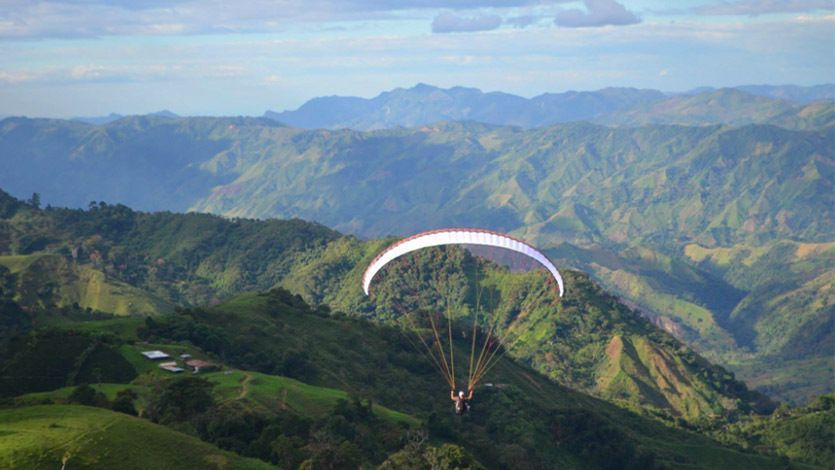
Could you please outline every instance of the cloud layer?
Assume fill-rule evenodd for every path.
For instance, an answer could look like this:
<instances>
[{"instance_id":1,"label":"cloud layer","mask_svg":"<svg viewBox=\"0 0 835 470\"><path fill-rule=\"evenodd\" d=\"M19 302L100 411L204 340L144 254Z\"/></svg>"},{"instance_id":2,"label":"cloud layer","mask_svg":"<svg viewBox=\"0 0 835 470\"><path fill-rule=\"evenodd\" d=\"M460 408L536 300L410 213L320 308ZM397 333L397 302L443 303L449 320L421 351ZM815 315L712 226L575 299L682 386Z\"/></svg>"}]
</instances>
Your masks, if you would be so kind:
<instances>
[{"instance_id":1,"label":"cloud layer","mask_svg":"<svg viewBox=\"0 0 835 470\"><path fill-rule=\"evenodd\" d=\"M613 0L584 0L586 11L575 9L564 10L556 15L555 22L558 26L567 27L595 27L611 25L627 25L636 24L642 21L635 14L629 11L622 5Z\"/></svg>"},{"instance_id":2,"label":"cloud layer","mask_svg":"<svg viewBox=\"0 0 835 470\"><path fill-rule=\"evenodd\" d=\"M252 0L233 3L220 0L146 0L141 2L90 0L41 1L0 0L0 116L22 114L48 116L146 112L168 107L180 114L261 114L264 110L294 108L311 97L335 94L373 97L381 91L422 82L445 87L463 85L530 96L544 92L622 86L646 87L675 91L701 86L731 86L749 83L793 83L807 85L832 81L835 62L832 51L835 18L817 0L751 1L690 0L675 12L656 9L668 7L669 1L639 0L553 0L465 0L458 2L411 0L398 3L373 0ZM729 22L723 15L738 15Z\"/></svg>"},{"instance_id":3,"label":"cloud layer","mask_svg":"<svg viewBox=\"0 0 835 470\"><path fill-rule=\"evenodd\" d=\"M431 24L433 33L442 33L465 32L487 31L497 29L502 23L502 18L497 15L485 14L469 17L463 17L449 12L445 12L436 16Z\"/></svg>"}]
</instances>

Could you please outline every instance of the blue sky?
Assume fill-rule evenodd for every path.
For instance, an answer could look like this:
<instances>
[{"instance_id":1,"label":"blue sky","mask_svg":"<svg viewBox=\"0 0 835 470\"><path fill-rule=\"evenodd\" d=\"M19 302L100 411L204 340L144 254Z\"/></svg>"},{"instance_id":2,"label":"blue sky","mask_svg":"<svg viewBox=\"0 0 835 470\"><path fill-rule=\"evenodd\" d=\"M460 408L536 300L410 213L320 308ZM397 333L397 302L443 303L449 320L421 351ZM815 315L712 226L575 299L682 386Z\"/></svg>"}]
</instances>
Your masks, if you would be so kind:
<instances>
[{"instance_id":1,"label":"blue sky","mask_svg":"<svg viewBox=\"0 0 835 470\"><path fill-rule=\"evenodd\" d=\"M183 115L260 115L266 110L294 109L312 97L337 94L370 97L395 87L409 87L420 82L446 87L461 85L531 97L541 93L623 86L679 91L701 86L730 86L746 84L815 84L835 82L835 0L577 0L258 0L254 1L190 0L0 0L0 116L19 115L59 117L146 113L166 108Z\"/></svg>"}]
</instances>

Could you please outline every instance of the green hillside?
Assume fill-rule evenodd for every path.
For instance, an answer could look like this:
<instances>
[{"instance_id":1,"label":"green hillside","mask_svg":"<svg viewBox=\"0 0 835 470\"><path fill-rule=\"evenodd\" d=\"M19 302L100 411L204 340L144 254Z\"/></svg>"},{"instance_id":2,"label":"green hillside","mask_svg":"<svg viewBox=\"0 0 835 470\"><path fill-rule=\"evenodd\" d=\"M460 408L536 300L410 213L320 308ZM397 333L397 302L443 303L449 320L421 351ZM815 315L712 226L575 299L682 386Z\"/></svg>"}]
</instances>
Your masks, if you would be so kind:
<instances>
[{"instance_id":1,"label":"green hillside","mask_svg":"<svg viewBox=\"0 0 835 470\"><path fill-rule=\"evenodd\" d=\"M731 442L744 448L775 451L787 457L823 467L830 466L835 458L835 447L831 434L835 426L835 396L830 394L821 396L808 406L795 409L780 408L771 418L759 417L745 420L726 426L716 434L719 439L726 442Z\"/></svg>"},{"instance_id":2,"label":"green hillside","mask_svg":"<svg viewBox=\"0 0 835 470\"><path fill-rule=\"evenodd\" d=\"M51 254L34 254L30 255L0 256L0 272L3 268L17 280L17 294L15 300L22 305L35 308L49 306L72 307L110 313L118 315L144 315L172 311L172 304L125 282L89 264L79 264L59 255Z\"/></svg>"},{"instance_id":3,"label":"green hillside","mask_svg":"<svg viewBox=\"0 0 835 470\"><path fill-rule=\"evenodd\" d=\"M266 119L242 118L195 118L183 119L165 116L135 116L116 121L102 127L78 122L44 119L9 118L0 121L0 154L12 157L18 164L4 163L5 167L0 184L6 190L26 194L37 191L54 204L85 208L92 201L122 202L147 210L186 210L196 194L209 193L214 185L226 183L228 179L200 167L200 163L214 157L220 159L238 137L258 140L280 130L281 125Z\"/></svg>"},{"instance_id":4,"label":"green hillside","mask_svg":"<svg viewBox=\"0 0 835 470\"><path fill-rule=\"evenodd\" d=\"M0 180L3 189L23 197L37 191L45 202L83 208L96 199L124 203L142 209L200 209L235 216L300 217L353 233L367 235L403 234L448 223L475 224L542 235L548 240L634 242L647 239L655 246L682 238L712 245L789 238L818 241L833 229L824 190L831 189L831 128L797 132L763 124L738 128L722 126L690 127L660 125L618 129L574 123L527 130L470 123L451 123L373 132L297 130L258 119L130 117L99 127L53 120L5 119L0 127L0 154L27 163L11 167L20 174L5 173ZM86 187L87 195L65 189Z\"/></svg>"},{"instance_id":5,"label":"green hillside","mask_svg":"<svg viewBox=\"0 0 835 470\"><path fill-rule=\"evenodd\" d=\"M212 308L185 311L180 315L162 317L147 324L139 335L154 341L188 340L226 358L233 364L270 372L276 371L299 376L312 385L345 388L355 395L369 397L375 402L426 419L430 433L459 444L474 454L481 463L504 462L512 453L510 441L522 446L524 458L533 465L546 461L575 465L579 462L607 467L603 455L620 454L626 466L643 462L675 462L704 466L724 461L730 465L770 465L753 456L715 447L710 441L672 428L554 384L532 370L505 359L492 372L489 380L500 387L480 387L477 391L476 413L468 420L452 421L447 387L425 358L395 329L355 318L308 311L300 299L282 291L273 291L268 294L245 294ZM585 434L584 423L594 423L600 434ZM609 448L594 450L599 441L614 440ZM547 429L556 425L566 434L553 435ZM463 341L458 344L461 354L469 346Z\"/></svg>"},{"instance_id":6,"label":"green hillside","mask_svg":"<svg viewBox=\"0 0 835 470\"><path fill-rule=\"evenodd\" d=\"M442 309L449 300L434 293L448 290L464 293L464 310L456 317L465 320L475 310L477 292L488 292L492 302L491 313L499 321L505 334L513 344L510 355L529 363L555 381L599 395L693 420L718 416L768 406L763 398L749 392L726 371L713 366L670 336L654 327L637 313L603 291L586 276L572 271L563 271L568 295L558 302L541 273L521 274L509 273L489 264L483 265L464 250L429 250L402 263L394 263L376 280L371 300L357 297L351 289L315 293L311 296L345 311L366 311L379 318L396 318L403 310ZM323 256L314 266L313 273L328 270L329 265L345 263L344 259ZM346 284L360 283L361 265L346 274ZM305 278L292 278L286 286L305 284ZM622 348L624 342L631 353L625 363ZM430 282L421 273L433 273ZM463 280L457 273L469 273ZM322 285L313 283L307 278L307 285Z\"/></svg>"},{"instance_id":7,"label":"green hillside","mask_svg":"<svg viewBox=\"0 0 835 470\"><path fill-rule=\"evenodd\" d=\"M832 132L796 132L762 125L739 128L648 127L633 129L614 129L584 124L570 124L525 131L471 124L442 124L416 129L359 133L351 131L311 131L274 143L278 146L268 154L242 150L248 170L192 207L233 216L305 217L348 232L375 236L396 233L404 234L444 225L480 225L521 233L547 246L559 241L637 244L647 239L652 245L672 249L683 239L714 245L795 237L811 241L823 241L833 228L830 208L820 196L832 185L827 148L832 146ZM781 174L775 185L772 175Z\"/></svg>"},{"instance_id":8,"label":"green hillside","mask_svg":"<svg viewBox=\"0 0 835 470\"><path fill-rule=\"evenodd\" d=\"M220 298L248 289L267 289L278 284L299 293L314 305L326 304L339 311L385 319L396 317L391 303L402 289L393 277L383 281L379 296L369 301L359 289L361 272L383 242L363 242L302 221L276 221L228 220L206 215L145 214L133 212L123 206L98 205L90 211L54 209L39 211L23 206L5 223L10 234L23 224L41 229L28 232L29 238L47 240L42 251L57 259L73 259L69 247L82 246L73 262L80 265L127 266L111 271L113 277L171 301L197 305L217 302ZM521 332L535 332L514 355L556 380L600 396L620 400L631 405L656 408L659 413L695 421L758 408L761 398L750 394L726 372L713 367L606 294L583 276L566 274L574 292L555 308L553 299L535 297L541 281L506 275L490 268L480 283L469 282L462 289L490 288L498 293L496 315L507 315L522 308L533 312L512 327ZM615 336L625 336L631 343L646 339L641 356L633 355L641 367L637 370L629 364L606 360L604 352ZM462 252L432 250L422 262L425 269L467 269L474 262ZM595 377L604 369L609 373L622 370L641 387L619 388ZM65 386L69 372L62 372L55 380ZM240 367L257 370L256 363L244 363ZM684 376L685 380L670 380L670 373ZM24 304L31 309L49 302ZM284 374L279 366L267 372ZM84 255L92 252L99 253L93 260ZM444 253L455 254L445 259L436 257ZM437 286L424 286L432 292Z\"/></svg>"},{"instance_id":9,"label":"green hillside","mask_svg":"<svg viewBox=\"0 0 835 470\"><path fill-rule=\"evenodd\" d=\"M115 405L125 387L134 391L134 405L145 417L198 436L225 449L275 462L300 462L306 458L321 459L329 455L378 462L407 451L402 442L421 419L430 437L459 446L489 467L520 461L536 466L546 462L560 462L564 465L609 468L608 461L639 468L670 464L703 467L718 465L770 467L779 463L768 458L724 448L706 438L636 414L554 384L531 369L504 358L488 376L493 386L477 389L476 411L469 420L453 421L445 383L397 329L357 318L310 309L300 298L280 289L266 294L244 294L209 309L189 309L148 319L61 320L44 341L25 340L26 349L13 355L19 363L26 357L40 357L40 367L50 363L63 364L68 353L36 353L43 347L64 347L86 330L115 336L110 340L127 362L144 361L132 385L96 387ZM212 397L202 410L182 407L205 389L199 377L171 378L148 361L135 356L139 348L160 348L176 354L183 352L222 358L225 363L250 370L204 374ZM68 388L45 394L30 395L14 400L21 404L46 400L63 401L72 399ZM322 429L339 447L311 447L317 438L314 429ZM116 370L129 367L110 360ZM442 449L435 441L426 449ZM25 373L28 367L8 367ZM469 345L458 343L459 354ZM276 434L276 424L287 430ZM276 444L285 450L275 454ZM29 338L47 333L36 331ZM354 447L364 442L371 447Z\"/></svg>"},{"instance_id":10,"label":"green hillside","mask_svg":"<svg viewBox=\"0 0 835 470\"><path fill-rule=\"evenodd\" d=\"M138 418L98 408L62 405L44 405L1 410L0 415L0 466L7 468L49 469L60 468L122 468L127 469L172 468L254 469L272 467L258 460L243 458L233 453L221 450L196 438Z\"/></svg>"},{"instance_id":11,"label":"green hillside","mask_svg":"<svg viewBox=\"0 0 835 470\"><path fill-rule=\"evenodd\" d=\"M37 254L49 253L54 259L69 259L78 266L125 266L110 271L112 277L171 301L197 305L211 303L245 289L267 289L278 284L298 293L314 305L327 304L337 310L387 319L394 317L390 300L397 297L400 288L394 282L379 291L394 293L368 300L358 287L363 268L385 242L363 242L302 221L276 221L228 220L206 215L145 214L133 212L123 206L98 205L87 212L59 209L35 210L22 204L4 225L19 245L19 226L37 227L27 233L30 240L45 240ZM577 282L578 289L553 309L553 300L539 299L523 288L539 284L518 276L508 277L491 268L481 287L471 283L461 287L472 290L486 286L500 294L496 315L506 315L522 308L509 299L522 299L531 314L511 327L536 332L513 354L556 380L597 395L694 421L761 407L761 398L750 394L725 371L716 369L606 294L583 277L568 273L569 282ZM691 303L694 314L686 317L696 333L729 351L734 341L716 324L711 325L710 308L722 305L707 300L706 287L736 296L735 291L689 266L645 251L633 250L631 256L643 263L625 261L623 265L652 267L656 271L640 270L642 278L662 278L675 265L676 278L646 286L648 303L677 299L671 293L685 291L679 286L696 285ZM615 268L604 256L558 250L556 259L586 259L582 267L592 272ZM636 349L627 363L604 354L617 336ZM444 260L426 258L427 269L436 269L438 263L473 263L459 256ZM599 379L599 375L616 377L622 371L627 382ZM67 383L68 371L56 379L60 387ZM680 318L668 313L668 327ZM660 288L670 292L665 297L656 295ZM71 247L81 247L73 260ZM566 341L565 334L573 335L573 342ZM93 260L85 253L99 253ZM586 323L579 319L596 318Z\"/></svg>"},{"instance_id":12,"label":"green hillside","mask_svg":"<svg viewBox=\"0 0 835 470\"><path fill-rule=\"evenodd\" d=\"M328 242L342 236L320 225L294 220L281 221L229 220L203 214L139 213L121 205L94 204L88 211L57 209L37 210L0 194L8 208L8 215L0 220L0 236L10 241L0 248L0 272L9 272L9 290L14 292L14 299L29 310L47 307L79 306L119 314L148 314L171 311L174 304L183 303L207 304L229 295L246 290L270 288L293 267L304 263Z\"/></svg>"},{"instance_id":13,"label":"green hillside","mask_svg":"<svg viewBox=\"0 0 835 470\"><path fill-rule=\"evenodd\" d=\"M217 402L235 402L243 405L250 411L265 415L272 415L277 410L289 411L301 416L316 418L326 417L339 404L340 400L346 401L352 398L343 390L310 385L292 378L249 371L228 369L221 372L208 372L200 376L213 384L212 394ZM146 371L147 375L130 386L120 383L101 383L89 385L96 391L101 393L109 400L114 400L120 392L130 388L137 396L135 401L141 414L145 405L151 400L155 390L147 381L152 374L155 378L168 377L168 373L160 371L155 364L151 364L153 368ZM17 407L47 403L72 404L72 394L76 387L64 387L44 392L28 393L14 397L13 403ZM372 411L382 419L412 427L420 425L419 419L378 405ZM157 345L169 351L177 346L167 344Z\"/></svg>"}]
</instances>

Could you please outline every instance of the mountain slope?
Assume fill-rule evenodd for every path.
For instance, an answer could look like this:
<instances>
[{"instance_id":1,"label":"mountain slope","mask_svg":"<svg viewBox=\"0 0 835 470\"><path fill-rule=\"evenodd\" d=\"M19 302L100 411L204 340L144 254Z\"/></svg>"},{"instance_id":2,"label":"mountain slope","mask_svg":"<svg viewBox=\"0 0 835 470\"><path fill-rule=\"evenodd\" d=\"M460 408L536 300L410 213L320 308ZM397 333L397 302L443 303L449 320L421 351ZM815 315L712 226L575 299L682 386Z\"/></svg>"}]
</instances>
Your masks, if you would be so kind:
<instances>
[{"instance_id":1,"label":"mountain slope","mask_svg":"<svg viewBox=\"0 0 835 470\"><path fill-rule=\"evenodd\" d=\"M0 238L8 242L0 247L0 266L10 266L9 288L17 302L31 311L41 308L72 306L76 301L80 306L122 314L152 314L170 311L174 303L216 303L220 297L255 288L270 288L294 266L302 263L328 242L342 235L320 225L296 220L279 221L229 220L206 214L139 213L120 205L96 204L88 211L59 209L40 210L16 202L6 194L0 192L0 203L8 202L7 218L0 218Z\"/></svg>"},{"instance_id":2,"label":"mountain slope","mask_svg":"<svg viewBox=\"0 0 835 470\"><path fill-rule=\"evenodd\" d=\"M299 221L230 221L207 215L142 214L120 206L100 205L90 211L21 208L1 225L14 235L22 224L42 229L27 236L49 240L37 254L61 260L71 259L66 248L97 233L96 245L99 256L95 262L103 266L127 264L129 268L110 270L110 278L153 293L170 302L215 303L221 298L252 288L265 289L279 284L295 290L315 304L330 304L334 309L386 319L396 316L391 306L392 294L372 300L363 297L360 287L361 272L381 245L380 241L362 242L352 237L344 237L320 226ZM727 397L734 403L725 411L747 411L761 399L748 393L740 384L725 387L733 379L723 371L714 379L711 364L694 359L694 354L607 295L583 277L569 273L568 281L576 287L572 297L554 308L546 298L531 297L523 287L530 285L523 277L504 278L496 271L490 285L502 296L497 315L507 315L523 307L516 303L524 300L525 309L532 309L526 320L514 324L522 331L539 331L515 356L531 363L556 380L605 396L612 396L605 387L597 388L593 376L603 365L599 359L571 352L582 349L602 352L613 336L626 334L636 342L640 336L648 339L646 350L652 352L639 359L644 368L658 360L688 379L683 387L668 387L659 382L624 398L633 404L658 405L661 414L669 413L695 420L715 416ZM683 406L678 398L688 394L697 389L704 398L697 407ZM51 304L41 294L25 305L31 310L48 309ZM446 260L450 267L464 268L473 262L459 254ZM573 334L575 349L567 348L563 334ZM665 402L656 404L651 394L669 394ZM438 269L439 259L427 258L427 269ZM18 302L29 301L16 286ZM396 283L389 285L387 292L401 292ZM82 257L76 263L84 267L92 262ZM598 319L592 323L577 322L586 317ZM535 288L542 279L529 282ZM480 287L472 285L461 287L473 290ZM598 313L568 313L575 310Z\"/></svg>"},{"instance_id":3,"label":"mountain slope","mask_svg":"<svg viewBox=\"0 0 835 470\"><path fill-rule=\"evenodd\" d=\"M31 309L35 309L50 306L87 309L119 315L141 314L148 315L172 311L174 307L171 303L114 277L99 269L95 265L79 264L74 260L57 255L47 254L35 254L33 255L0 256L0 273L5 272L16 279L17 303Z\"/></svg>"},{"instance_id":4,"label":"mountain slope","mask_svg":"<svg viewBox=\"0 0 835 470\"><path fill-rule=\"evenodd\" d=\"M65 324L54 333L68 339L78 334L78 329L119 332L115 339L124 343L120 351L157 347L170 352L184 351L221 360L227 365L252 367L265 373L280 370L304 378L304 382L245 370L175 378L141 357L146 369L131 385L99 385L115 403L120 396L130 397L144 416L197 435L224 448L282 463L322 458L335 445L352 452L340 454L356 462L379 463L387 457L373 450L396 451L414 432L430 434L433 442L453 443L491 469L523 464L538 467L547 463L609 469L614 458L620 468L650 468L684 464L698 468L723 465L775 468L779 463L775 458L732 450L695 433L677 429L557 385L528 368L505 358L489 373L493 386L478 387L474 411L463 419L453 419L444 382L397 329L358 318L308 308L300 298L280 289L265 293L244 294L211 308L187 309L152 319L83 320ZM214 401L205 412L189 419L162 412L161 408L188 409L199 388L184 389L176 387L203 387L200 377L206 378ZM121 440L120 427L114 425L112 437L92 433L103 449L118 450L100 457L89 457L86 447L71 448L71 458L106 458L134 451ZM11 410L24 415L23 426L32 428L28 410L58 410L60 415L86 419L85 406L52 406ZM42 400L66 401L66 390L16 398L20 404ZM65 432L65 423L56 421L55 413L44 413L37 418L56 432ZM145 422L146 429L134 426L134 435L155 435L154 429L170 430ZM16 458L54 455L33 449L30 443ZM164 405L166 395L175 390L191 390L174 402ZM98 423L109 427L111 411L98 411ZM168 446L160 446L144 458L163 458ZM193 459L188 440L181 458ZM62 362L61 356L48 356L43 362ZM423 423L387 407L406 412L421 419ZM49 452L62 452L67 449L58 445ZM125 416L132 424L144 422ZM462 353L467 342L458 342Z\"/></svg>"},{"instance_id":5,"label":"mountain slope","mask_svg":"<svg viewBox=\"0 0 835 470\"><path fill-rule=\"evenodd\" d=\"M180 340L188 338L196 344L214 344L213 350L232 361L254 365L263 360L254 351L305 351L306 363L295 368L310 384L344 387L358 395L372 397L375 402L412 414L427 416L430 432L462 444L488 467L507 465L512 454L535 466L545 456L547 462L607 468L604 455L621 455L620 466L652 466L649 454L662 465L674 462L686 462L690 465L705 466L710 462L740 465L771 465L767 460L715 447L692 434L676 430L552 383L528 368L504 358L491 372L490 379L496 386L478 388L474 411L470 418L453 422L445 384L428 362L396 329L349 317L310 312L297 297L276 290L265 294L245 294L211 308L186 311L179 317L163 317L141 334L152 340ZM511 451L508 442L518 443L526 452ZM469 344L462 340L457 346L463 354ZM583 431L592 422L599 433ZM606 441L610 444L593 451L595 445ZM266 361L257 367L277 367ZM217 341L218 335L235 341Z\"/></svg>"},{"instance_id":6,"label":"mountain slope","mask_svg":"<svg viewBox=\"0 0 835 470\"><path fill-rule=\"evenodd\" d=\"M571 271L564 271L567 295L559 303L539 272L530 275L512 274L484 266L464 253L451 249L411 256L407 261L393 264L375 283L370 300L356 296L349 287L353 284L359 285L363 264L344 274L343 290L326 290L327 283L313 283L303 274L295 274L284 285L324 286L313 297L345 311L366 311L379 318L398 318L404 311L443 310L445 304L457 303L439 294L446 291L465 292L466 312L455 318L467 319L475 309L477 292L490 292L491 314L497 321L511 356L528 363L555 381L601 396L695 421L756 409L767 410L770 406L764 397L750 393L726 371L712 365L605 293L585 276ZM329 270L327 266L345 264L345 258L324 256L317 264L316 272ZM478 281L468 274L465 281L451 273L469 273L482 269ZM426 273L432 273L431 281L426 281Z\"/></svg>"},{"instance_id":7,"label":"mountain slope","mask_svg":"<svg viewBox=\"0 0 835 470\"><path fill-rule=\"evenodd\" d=\"M660 127L633 129L612 129L588 125L564 125L524 132L478 125L444 124L428 128L360 134L350 131L313 131L302 134L306 141L303 149L296 148L298 137L276 143L282 151L255 157L248 167L253 169L194 205L196 209L236 216L298 216L320 221L341 230L375 236L396 232L409 233L442 225L483 225L506 231L521 229L532 239L629 243L642 239L690 238L708 244L737 242L746 239L763 240L793 236L812 241L821 240L834 229L827 192L832 189L831 159L825 149L833 144L832 132L795 132L760 125L737 129ZM563 222L584 223L577 228ZM772 175L785 175L775 183Z\"/></svg>"},{"instance_id":8,"label":"mountain slope","mask_svg":"<svg viewBox=\"0 0 835 470\"><path fill-rule=\"evenodd\" d=\"M85 207L92 201L124 202L148 210L186 210L196 194L208 193L212 187L228 181L199 166L202 162L221 153L250 129L258 134L277 130L278 124L267 120L248 118L194 118L182 119L166 116L132 116L99 126L70 121L43 119L11 118L0 121L0 147L4 156L4 171L0 183L5 190L20 194L41 193L45 200L71 207Z\"/></svg>"}]
</instances>

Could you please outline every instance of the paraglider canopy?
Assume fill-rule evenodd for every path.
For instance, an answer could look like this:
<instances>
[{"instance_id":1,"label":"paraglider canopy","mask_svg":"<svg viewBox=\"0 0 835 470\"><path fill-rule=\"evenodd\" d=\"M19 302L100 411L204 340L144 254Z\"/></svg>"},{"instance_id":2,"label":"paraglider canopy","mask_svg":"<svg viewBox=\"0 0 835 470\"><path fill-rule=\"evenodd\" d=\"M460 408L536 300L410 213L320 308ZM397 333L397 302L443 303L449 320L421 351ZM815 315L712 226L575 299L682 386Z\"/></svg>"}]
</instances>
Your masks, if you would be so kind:
<instances>
[{"instance_id":1,"label":"paraglider canopy","mask_svg":"<svg viewBox=\"0 0 835 470\"><path fill-rule=\"evenodd\" d=\"M369 296L370 286L376 274L389 263L402 256L427 248L448 245L468 245L473 253L481 250L505 252L526 260L525 264L540 265L545 268L556 283L560 298L564 293L563 279L553 263L542 253L525 242L504 234L488 230L469 228L447 228L419 233L392 244L383 250L371 261L362 278L362 287L365 294ZM405 312L401 317L412 322L411 329L420 342L427 357L448 383L451 391L456 389L454 331L452 316L453 303L448 296L446 302L447 311L445 315L417 308L410 314ZM470 392L482 378L513 346L524 335L518 335L510 344L505 344L505 337L498 324L489 318L485 319L486 332L479 336L479 317L484 318L486 312L480 304L481 290L478 280L478 269L475 273L476 303L472 312L469 363L467 376L468 388ZM422 333L427 330L419 326L416 317L424 315L432 334L426 339ZM442 317L446 317L446 333L442 324ZM444 336L447 343L444 347Z\"/></svg>"},{"instance_id":2,"label":"paraglider canopy","mask_svg":"<svg viewBox=\"0 0 835 470\"><path fill-rule=\"evenodd\" d=\"M477 245L501 248L523 254L535 260L545 268L557 282L560 298L564 293L564 285L562 277L554 265L543 253L522 241L504 234L484 229L466 228L448 228L423 232L394 243L379 253L368 266L363 276L362 287L365 294L369 295L371 282L376 274L388 263L405 254L428 247L447 245Z\"/></svg>"}]
</instances>

